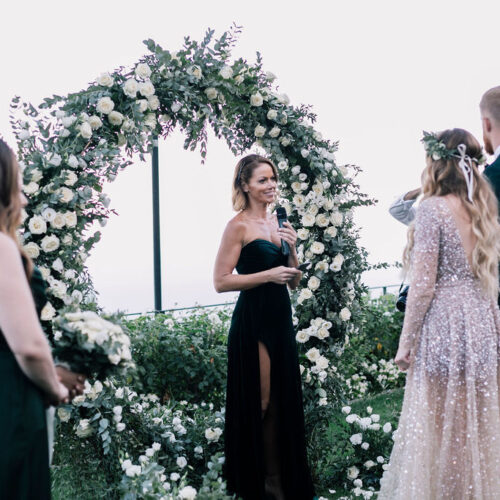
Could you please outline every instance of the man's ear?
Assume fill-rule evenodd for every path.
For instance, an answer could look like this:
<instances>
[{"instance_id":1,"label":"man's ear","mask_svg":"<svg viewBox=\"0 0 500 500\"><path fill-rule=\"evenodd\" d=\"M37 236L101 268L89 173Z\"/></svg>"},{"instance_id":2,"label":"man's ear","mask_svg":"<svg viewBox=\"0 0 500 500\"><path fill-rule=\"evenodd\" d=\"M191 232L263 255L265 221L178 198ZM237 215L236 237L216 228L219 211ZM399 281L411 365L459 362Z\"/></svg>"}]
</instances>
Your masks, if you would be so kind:
<instances>
[{"instance_id":1,"label":"man's ear","mask_svg":"<svg viewBox=\"0 0 500 500\"><path fill-rule=\"evenodd\" d=\"M486 117L483 117L484 128L487 133L490 133L492 130L492 124L490 118Z\"/></svg>"}]
</instances>

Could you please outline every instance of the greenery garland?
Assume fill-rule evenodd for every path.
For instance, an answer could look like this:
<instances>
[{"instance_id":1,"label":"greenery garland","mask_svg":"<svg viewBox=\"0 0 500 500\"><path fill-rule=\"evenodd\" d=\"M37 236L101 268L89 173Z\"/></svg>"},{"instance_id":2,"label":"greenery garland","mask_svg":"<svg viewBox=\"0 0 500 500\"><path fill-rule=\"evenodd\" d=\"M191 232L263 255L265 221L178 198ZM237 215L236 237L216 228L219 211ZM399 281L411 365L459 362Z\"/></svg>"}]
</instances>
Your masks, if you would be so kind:
<instances>
[{"instance_id":1,"label":"greenery garland","mask_svg":"<svg viewBox=\"0 0 500 500\"><path fill-rule=\"evenodd\" d=\"M294 315L306 388L306 403L313 407L324 406L335 381L335 358L341 354L346 335L355 330L358 299L362 290L358 277L366 268L366 252L357 245L358 234L352 223L352 208L371 204L372 200L361 194L353 179L359 168L352 166L338 166L334 160L337 143L324 139L314 127L315 117L309 106L292 106L287 95L277 92L274 74L263 71L260 54L253 65L242 59L231 60L231 52L240 30L235 26L216 40L211 29L200 43L186 38L183 48L175 53L165 50L150 39L145 42L150 52L131 68L121 67L113 72L101 74L88 88L73 94L47 98L38 108L14 98L12 106L18 118L11 120L18 142L18 156L24 169L24 188L30 199L24 218L24 230L20 236L25 250L36 261L49 285L50 302L43 311L43 320L51 320L64 304L87 309L94 296L85 260L101 236L94 223L103 225L113 211L102 185L131 163L130 155L149 153L154 136L166 137L178 126L185 134L185 148L199 148L203 162L207 153L207 126L211 126L219 138L223 138L236 156L259 149L274 161L280 172L280 199L299 235L298 258L311 262L299 289L293 293Z\"/></svg>"}]
</instances>

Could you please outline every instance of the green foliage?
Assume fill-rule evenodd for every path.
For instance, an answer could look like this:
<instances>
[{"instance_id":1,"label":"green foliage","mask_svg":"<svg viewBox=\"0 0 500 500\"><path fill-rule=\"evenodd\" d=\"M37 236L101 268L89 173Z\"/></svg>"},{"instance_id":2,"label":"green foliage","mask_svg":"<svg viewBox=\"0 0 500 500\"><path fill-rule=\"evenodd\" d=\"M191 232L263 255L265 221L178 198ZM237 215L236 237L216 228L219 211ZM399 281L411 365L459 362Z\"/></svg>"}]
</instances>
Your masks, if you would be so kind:
<instances>
[{"instance_id":1,"label":"green foliage","mask_svg":"<svg viewBox=\"0 0 500 500\"><path fill-rule=\"evenodd\" d=\"M132 355L137 364L141 391L156 394L164 400L180 400L197 401L201 398L217 405L223 404L225 396L226 373L227 369L226 352L229 312L225 311L211 313L201 312L174 319L171 315L160 314L153 317L143 317L127 322L127 326L132 336Z\"/></svg>"}]
</instances>

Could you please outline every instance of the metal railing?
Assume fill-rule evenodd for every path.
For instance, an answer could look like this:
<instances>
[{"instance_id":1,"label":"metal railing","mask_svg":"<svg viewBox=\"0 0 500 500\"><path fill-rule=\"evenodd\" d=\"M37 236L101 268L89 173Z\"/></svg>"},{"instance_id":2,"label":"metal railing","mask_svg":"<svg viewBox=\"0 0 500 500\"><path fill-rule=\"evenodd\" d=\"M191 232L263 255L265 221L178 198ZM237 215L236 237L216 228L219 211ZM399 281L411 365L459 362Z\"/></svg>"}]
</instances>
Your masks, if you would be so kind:
<instances>
[{"instance_id":1,"label":"metal railing","mask_svg":"<svg viewBox=\"0 0 500 500\"><path fill-rule=\"evenodd\" d=\"M158 311L154 310L150 311L129 313L124 314L124 316L137 316L153 314L173 313L191 310L204 309L218 307L223 307L232 306L236 304L234 300L233 302L219 303L217 304L201 305L164 309ZM392 284L390 285L384 285L380 286L368 287L368 291L375 290L382 290L382 295L386 295L389 288L399 288L401 284Z\"/></svg>"}]
</instances>

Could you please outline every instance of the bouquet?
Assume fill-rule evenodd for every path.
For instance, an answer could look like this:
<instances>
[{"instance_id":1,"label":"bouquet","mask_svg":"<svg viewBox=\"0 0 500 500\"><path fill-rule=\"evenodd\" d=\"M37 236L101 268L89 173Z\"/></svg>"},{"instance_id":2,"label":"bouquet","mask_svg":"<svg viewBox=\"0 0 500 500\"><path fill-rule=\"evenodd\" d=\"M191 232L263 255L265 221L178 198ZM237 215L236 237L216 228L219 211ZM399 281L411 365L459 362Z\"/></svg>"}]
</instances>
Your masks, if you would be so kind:
<instances>
[{"instance_id":1,"label":"bouquet","mask_svg":"<svg viewBox=\"0 0 500 500\"><path fill-rule=\"evenodd\" d=\"M102 318L93 311L64 312L54 320L54 339L53 354L55 358L70 365L71 370L99 378L105 378L117 372L133 366L130 349L130 338L125 334L120 326Z\"/></svg>"}]
</instances>

